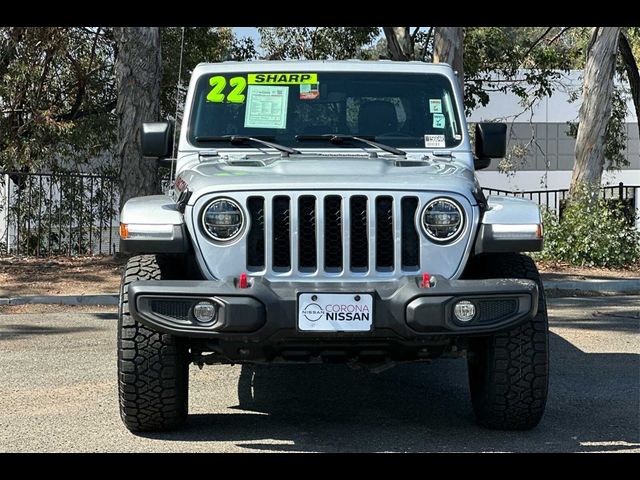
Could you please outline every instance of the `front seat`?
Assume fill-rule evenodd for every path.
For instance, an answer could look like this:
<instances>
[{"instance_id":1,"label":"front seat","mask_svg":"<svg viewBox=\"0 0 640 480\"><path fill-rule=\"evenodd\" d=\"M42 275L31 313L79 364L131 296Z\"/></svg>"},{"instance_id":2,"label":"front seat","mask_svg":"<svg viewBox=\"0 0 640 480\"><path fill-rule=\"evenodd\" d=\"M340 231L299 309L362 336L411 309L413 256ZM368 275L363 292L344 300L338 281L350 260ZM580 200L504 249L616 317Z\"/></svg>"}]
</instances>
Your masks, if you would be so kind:
<instances>
[{"instance_id":1,"label":"front seat","mask_svg":"<svg viewBox=\"0 0 640 480\"><path fill-rule=\"evenodd\" d=\"M358 114L358 121L359 135L376 136L385 133L390 133L397 132L399 124L395 107L392 103L385 101L371 101L361 105Z\"/></svg>"}]
</instances>

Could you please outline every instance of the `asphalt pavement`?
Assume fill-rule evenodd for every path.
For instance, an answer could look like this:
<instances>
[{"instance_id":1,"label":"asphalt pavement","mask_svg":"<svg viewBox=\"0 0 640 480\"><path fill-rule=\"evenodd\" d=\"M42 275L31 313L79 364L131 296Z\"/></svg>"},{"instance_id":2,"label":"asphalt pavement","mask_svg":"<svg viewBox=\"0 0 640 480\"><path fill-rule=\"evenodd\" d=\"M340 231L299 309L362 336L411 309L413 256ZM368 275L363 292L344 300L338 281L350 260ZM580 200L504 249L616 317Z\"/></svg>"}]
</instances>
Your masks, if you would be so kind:
<instances>
[{"instance_id":1,"label":"asphalt pavement","mask_svg":"<svg viewBox=\"0 0 640 480\"><path fill-rule=\"evenodd\" d=\"M191 367L190 416L183 428L173 433L133 435L124 428L118 414L116 379L116 314L113 307L96 308L94 314L69 308L70 312L0 313L0 452L86 451L90 452L135 451L160 452L424 452L511 451L523 452L640 452L640 299L636 296L549 299L551 330L551 374L549 398L545 415L538 428L527 432L488 431L474 424L463 360L438 360L431 365L419 364L402 365L378 374L338 365L247 367L235 366Z\"/></svg>"}]
</instances>

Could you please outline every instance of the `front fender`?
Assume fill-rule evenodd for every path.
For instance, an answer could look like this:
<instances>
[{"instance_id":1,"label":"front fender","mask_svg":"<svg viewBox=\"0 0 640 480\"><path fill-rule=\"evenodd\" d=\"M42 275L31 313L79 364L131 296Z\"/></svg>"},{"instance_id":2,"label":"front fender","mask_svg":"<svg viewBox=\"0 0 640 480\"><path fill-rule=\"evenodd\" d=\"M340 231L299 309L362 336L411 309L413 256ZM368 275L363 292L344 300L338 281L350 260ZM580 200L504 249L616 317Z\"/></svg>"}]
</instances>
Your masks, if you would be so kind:
<instances>
[{"instance_id":1,"label":"front fender","mask_svg":"<svg viewBox=\"0 0 640 480\"><path fill-rule=\"evenodd\" d=\"M474 250L474 254L485 253L524 252L541 251L543 247L542 220L539 207L535 202L525 199L503 196L489 196L487 200L487 208L481 220Z\"/></svg>"},{"instance_id":2,"label":"front fender","mask_svg":"<svg viewBox=\"0 0 640 480\"><path fill-rule=\"evenodd\" d=\"M125 203L120 216L120 251L124 253L185 253L189 251L190 245L189 237L185 228L183 215L178 209L177 205L172 198L165 195L155 195L151 196L132 198Z\"/></svg>"}]
</instances>

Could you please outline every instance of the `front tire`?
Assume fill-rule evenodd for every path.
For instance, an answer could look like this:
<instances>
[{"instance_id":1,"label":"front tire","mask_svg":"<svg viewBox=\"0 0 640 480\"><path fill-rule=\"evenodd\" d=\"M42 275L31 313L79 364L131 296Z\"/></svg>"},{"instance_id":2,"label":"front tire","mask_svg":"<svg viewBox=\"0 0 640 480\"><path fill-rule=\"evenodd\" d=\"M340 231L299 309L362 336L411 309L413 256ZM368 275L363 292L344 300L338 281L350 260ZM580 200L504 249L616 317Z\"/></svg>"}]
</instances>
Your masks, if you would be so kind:
<instances>
[{"instance_id":1,"label":"front tire","mask_svg":"<svg viewBox=\"0 0 640 480\"><path fill-rule=\"evenodd\" d=\"M548 321L543 286L536 265L530 257L513 253L500 254L484 254L473 259L467 270L465 277L478 279L501 278L516 278L534 280L538 285L538 312L534 318L512 329L491 336L476 338L470 342L468 361L469 381L473 408L478 423L488 428L507 430L527 430L536 426L542 418L547 398L549 370L548 337Z\"/></svg>"},{"instance_id":2,"label":"front tire","mask_svg":"<svg viewBox=\"0 0 640 480\"><path fill-rule=\"evenodd\" d=\"M164 431L174 429L183 423L188 413L188 369L189 363L188 348L183 339L149 329L132 318L129 311L128 298L128 288L131 282L139 280L157 280L175 278L180 264L176 259L159 255L139 255L128 260L122 281L120 295L118 327L118 378L120 414L125 425L131 432L156 431Z\"/></svg>"}]
</instances>

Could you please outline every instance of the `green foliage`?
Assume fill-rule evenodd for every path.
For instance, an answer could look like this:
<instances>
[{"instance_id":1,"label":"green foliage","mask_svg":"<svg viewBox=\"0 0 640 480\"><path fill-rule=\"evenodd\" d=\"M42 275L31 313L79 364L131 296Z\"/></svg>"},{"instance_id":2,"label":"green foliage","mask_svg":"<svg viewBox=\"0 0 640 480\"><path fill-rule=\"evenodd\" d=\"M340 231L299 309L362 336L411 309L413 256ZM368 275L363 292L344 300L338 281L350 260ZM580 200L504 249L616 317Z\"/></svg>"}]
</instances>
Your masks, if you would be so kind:
<instances>
[{"instance_id":1,"label":"green foliage","mask_svg":"<svg viewBox=\"0 0 640 480\"><path fill-rule=\"evenodd\" d=\"M535 256L542 260L554 262L565 262L571 265L614 268L634 266L640 261L640 233L635 228L627 205L618 200L598 198L593 189L583 186L578 189L574 199L567 206L560 221L553 211L543 211L544 231L544 250Z\"/></svg>"},{"instance_id":2,"label":"green foliage","mask_svg":"<svg viewBox=\"0 0 640 480\"><path fill-rule=\"evenodd\" d=\"M379 27L258 27L261 38L261 46L264 50L265 58L273 60L299 59L316 60L333 59L337 60L353 58L366 58L367 47L371 47L372 42L380 33Z\"/></svg>"},{"instance_id":3,"label":"green foliage","mask_svg":"<svg viewBox=\"0 0 640 480\"><path fill-rule=\"evenodd\" d=\"M102 156L105 164L111 157L109 153L115 141L117 120L115 115L116 95L114 63L117 52L110 28L96 27L0 27L0 171L27 168L31 171L48 170L78 170L80 165L95 157ZM250 39L237 40L230 28L186 27L185 31L184 54L179 99L182 103L192 69L200 62L245 59L255 57L255 49ZM162 56L161 109L163 117L175 115L177 86L182 28L161 28ZM102 164L100 169L114 167Z\"/></svg>"},{"instance_id":4,"label":"green foliage","mask_svg":"<svg viewBox=\"0 0 640 480\"><path fill-rule=\"evenodd\" d=\"M108 149L113 144L116 119L113 112L116 103L113 73L113 42L107 30L100 28L83 28L79 27L47 28L3 27L0 32L0 168L13 169L28 165L34 169L63 157L69 162L82 162Z\"/></svg>"},{"instance_id":5,"label":"green foliage","mask_svg":"<svg viewBox=\"0 0 640 480\"><path fill-rule=\"evenodd\" d=\"M485 106L489 100L488 92L511 92L517 95L524 107L530 107L536 100L551 95L563 71L568 71L574 64L580 53L570 42L562 41L565 33L558 27L466 27L464 38L465 102L465 109L469 113L479 106Z\"/></svg>"}]
</instances>

